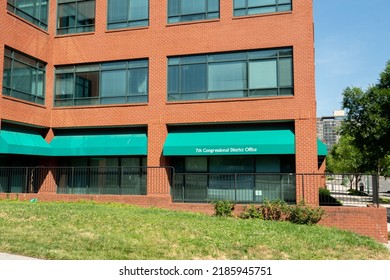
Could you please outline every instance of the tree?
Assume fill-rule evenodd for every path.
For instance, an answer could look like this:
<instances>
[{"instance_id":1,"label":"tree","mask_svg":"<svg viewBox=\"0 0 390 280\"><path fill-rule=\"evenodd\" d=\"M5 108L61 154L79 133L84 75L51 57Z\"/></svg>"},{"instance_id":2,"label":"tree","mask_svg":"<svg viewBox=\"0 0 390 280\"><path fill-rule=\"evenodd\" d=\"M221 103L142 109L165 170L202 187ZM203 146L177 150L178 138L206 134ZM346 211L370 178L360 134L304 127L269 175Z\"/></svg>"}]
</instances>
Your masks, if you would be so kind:
<instances>
[{"instance_id":1,"label":"tree","mask_svg":"<svg viewBox=\"0 0 390 280\"><path fill-rule=\"evenodd\" d=\"M327 157L327 172L334 173L349 174L350 188L355 181L355 189L358 190L358 183L361 179L361 175L366 169L366 161L364 160L364 156L358 148L354 144L354 140L352 136L348 135L343 135L335 146L333 146L332 150Z\"/></svg>"},{"instance_id":2,"label":"tree","mask_svg":"<svg viewBox=\"0 0 390 280\"><path fill-rule=\"evenodd\" d=\"M361 152L364 158L366 172L373 172L379 175L383 175L388 167L388 158L390 155L390 60L386 66L385 70L381 73L377 84L370 87L365 91L359 88L354 87L345 89L343 93L343 98L342 107L347 111L347 118L343 123L341 131L342 135L350 135L354 146Z\"/></svg>"}]
</instances>

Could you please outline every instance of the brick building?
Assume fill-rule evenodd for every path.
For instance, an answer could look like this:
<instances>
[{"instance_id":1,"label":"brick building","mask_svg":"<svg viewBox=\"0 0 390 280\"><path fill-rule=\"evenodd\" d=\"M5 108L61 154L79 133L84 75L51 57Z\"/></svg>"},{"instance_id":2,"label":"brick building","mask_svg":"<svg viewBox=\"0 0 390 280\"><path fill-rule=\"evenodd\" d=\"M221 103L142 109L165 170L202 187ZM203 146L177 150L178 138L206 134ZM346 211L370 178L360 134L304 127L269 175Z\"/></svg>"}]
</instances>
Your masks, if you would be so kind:
<instances>
[{"instance_id":1,"label":"brick building","mask_svg":"<svg viewBox=\"0 0 390 280\"><path fill-rule=\"evenodd\" d=\"M319 173L323 155L316 137L316 109L314 75L314 56L312 0L276 0L262 1L228 0L148 0L56 0L8 0L0 2L0 110L1 126L0 139L1 167L11 167L12 176L1 174L0 192L36 192L56 195L89 194L107 194L113 200L129 195L133 201L202 202L218 199L231 199L241 202L260 202L266 198L294 202L303 198L311 204L318 204L318 185L304 188L294 178L293 173ZM36 167L52 168L39 180L32 181Z\"/></svg>"}]
</instances>

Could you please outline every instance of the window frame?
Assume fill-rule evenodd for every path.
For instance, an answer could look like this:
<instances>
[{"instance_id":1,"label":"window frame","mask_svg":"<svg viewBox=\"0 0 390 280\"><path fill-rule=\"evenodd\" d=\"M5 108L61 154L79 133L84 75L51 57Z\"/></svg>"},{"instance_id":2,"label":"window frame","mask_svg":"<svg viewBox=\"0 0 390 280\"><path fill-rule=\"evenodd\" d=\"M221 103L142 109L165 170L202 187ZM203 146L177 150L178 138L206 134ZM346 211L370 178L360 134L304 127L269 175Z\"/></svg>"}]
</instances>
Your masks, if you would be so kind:
<instances>
[{"instance_id":1,"label":"window frame","mask_svg":"<svg viewBox=\"0 0 390 280\"><path fill-rule=\"evenodd\" d=\"M46 69L47 63L28 55L18 51L11 48L5 47L4 57L4 61L9 58L10 62L10 68L9 85L5 85L5 75L6 71L4 70L5 62L3 66L3 82L2 87L3 95L30 102L35 103L41 105L45 105L46 81ZM35 94L32 92L23 91L21 88L17 89L13 82L16 78L14 74L15 68L15 62L22 65L30 67L27 69L30 73L29 78L31 91L34 87ZM33 61L35 65L27 62L29 61ZM42 96L38 95L39 90L42 94ZM40 83L40 75L42 75L42 79ZM18 59L18 57L24 58L26 59ZM41 91L40 89L41 84Z\"/></svg>"},{"instance_id":2,"label":"window frame","mask_svg":"<svg viewBox=\"0 0 390 280\"><path fill-rule=\"evenodd\" d=\"M273 0L276 2L273 4L269 4L254 6L249 6L249 0L242 0L245 1L245 7L241 8L235 8L235 2L239 0L233 0L233 16L235 17L248 16L259 15L275 13L286 12L291 12L293 9L293 0L287 0L290 3L279 3L279 1L287 2L286 1L286 0ZM251 13L251 10L257 9L261 9L262 8L275 8L275 11L271 11L257 12ZM287 7L290 6L290 8L286 10L287 9L283 9L283 7ZM238 12L241 11L241 13Z\"/></svg>"},{"instance_id":3,"label":"window frame","mask_svg":"<svg viewBox=\"0 0 390 280\"><path fill-rule=\"evenodd\" d=\"M127 29L130 28L138 28L145 27L149 26L150 10L150 1L146 0L147 2L147 17L145 18L133 20L129 19L129 15L130 9L128 9L126 14L127 16L127 20L125 20L110 22L109 18L110 14L110 12L109 7L110 9L109 2L112 0L107 0L107 30ZM110 29L110 25L114 25L117 24L124 24L127 26L111 27ZM133 0L127 0L130 6L132 1Z\"/></svg>"},{"instance_id":4,"label":"window frame","mask_svg":"<svg viewBox=\"0 0 390 280\"><path fill-rule=\"evenodd\" d=\"M293 47L282 47L284 48L265 49L245 51L221 53L168 57L167 92L167 102L199 100L216 100L236 98L256 98L280 96L294 96L294 72ZM225 88L218 90L211 90L210 65L216 65L220 63L230 63L232 62L245 62L245 75L244 80L246 84L243 89L231 89ZM269 61L276 61L276 87L250 88L250 81L252 74L250 67L252 62ZM183 67L198 64L204 64L206 69L204 74L206 81L206 91L183 91L182 77L183 73ZM289 58L291 76L289 74L289 79L291 78L291 85L287 85L281 84L282 80L281 75L281 61ZM270 57L266 54L274 52L276 54ZM174 70L177 77L169 74Z\"/></svg>"},{"instance_id":5,"label":"window frame","mask_svg":"<svg viewBox=\"0 0 390 280\"><path fill-rule=\"evenodd\" d=\"M95 30L96 18L96 0L57 0L57 18L56 29L57 35L69 35L90 32L94 32ZM81 25L77 23L80 21L78 12L79 8L79 4L86 3L87 3L90 2L94 4L94 8L93 11L94 15L93 19L93 23L89 24ZM74 25L72 26L69 25L65 27L61 27L60 8L60 6L65 6L70 5L72 4L76 5L75 6ZM70 16L66 17L69 18ZM78 30L81 29L83 30Z\"/></svg>"},{"instance_id":6,"label":"window frame","mask_svg":"<svg viewBox=\"0 0 390 280\"><path fill-rule=\"evenodd\" d=\"M136 60L112 61L99 63L70 65L66 66L55 66L55 76L54 74L55 84L53 103L55 107L92 106L118 105L125 104L141 104L148 103L149 93L149 59L134 59ZM123 95L103 95L103 81L102 74L119 70L125 71L125 91ZM77 74L97 73L97 94L85 96L77 96L77 81L76 83ZM146 74L145 89L144 93L139 93L135 94L131 90L130 78L132 70L146 70ZM70 93L66 92L65 94L56 94L59 89L58 77L61 75L68 75L73 78L69 84L71 88ZM122 98L122 102L111 102L108 100L117 100ZM137 102L137 98L142 99ZM115 66L116 62L120 65ZM61 98L62 95L67 97Z\"/></svg>"},{"instance_id":7,"label":"window frame","mask_svg":"<svg viewBox=\"0 0 390 280\"><path fill-rule=\"evenodd\" d=\"M34 9L34 10L38 9L39 13L39 18L36 17L17 7L16 3L15 5L16 0L7 0L7 10L12 13L20 17L38 27L46 31L48 30L49 10L50 0L31 0L31 4L33 5ZM46 15L41 16L42 7L44 2L46 2ZM39 8L36 8L36 6L39 6Z\"/></svg>"},{"instance_id":8,"label":"window frame","mask_svg":"<svg viewBox=\"0 0 390 280\"><path fill-rule=\"evenodd\" d=\"M177 0L175 1L179 1L179 10L177 14L170 14L170 1L174 1L172 0L168 0L167 3L167 20L168 24L176 24L188 22L200 21L215 20L220 18L220 0L204 0L205 2L205 11L202 13L184 13L183 11L182 2L185 1L196 1L194 0ZM211 10L209 12L209 1L218 1L218 9L217 11ZM203 16L204 14L204 18L202 18L198 19L198 18L191 19L188 17L194 16L198 16ZM177 21L175 20L171 20L173 19L177 19Z\"/></svg>"}]
</instances>

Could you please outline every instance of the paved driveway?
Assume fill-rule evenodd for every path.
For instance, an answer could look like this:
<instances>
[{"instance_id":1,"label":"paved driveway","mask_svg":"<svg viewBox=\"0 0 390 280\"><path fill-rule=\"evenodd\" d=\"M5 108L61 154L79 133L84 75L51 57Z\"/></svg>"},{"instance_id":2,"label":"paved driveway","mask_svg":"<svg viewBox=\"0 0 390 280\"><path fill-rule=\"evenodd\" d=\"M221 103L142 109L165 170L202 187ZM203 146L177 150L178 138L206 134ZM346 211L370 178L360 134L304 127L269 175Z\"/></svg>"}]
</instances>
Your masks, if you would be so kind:
<instances>
[{"instance_id":1,"label":"paved driveway","mask_svg":"<svg viewBox=\"0 0 390 280\"><path fill-rule=\"evenodd\" d=\"M0 260L39 260L34 258L22 256L9 254L7 253L0 253Z\"/></svg>"}]
</instances>

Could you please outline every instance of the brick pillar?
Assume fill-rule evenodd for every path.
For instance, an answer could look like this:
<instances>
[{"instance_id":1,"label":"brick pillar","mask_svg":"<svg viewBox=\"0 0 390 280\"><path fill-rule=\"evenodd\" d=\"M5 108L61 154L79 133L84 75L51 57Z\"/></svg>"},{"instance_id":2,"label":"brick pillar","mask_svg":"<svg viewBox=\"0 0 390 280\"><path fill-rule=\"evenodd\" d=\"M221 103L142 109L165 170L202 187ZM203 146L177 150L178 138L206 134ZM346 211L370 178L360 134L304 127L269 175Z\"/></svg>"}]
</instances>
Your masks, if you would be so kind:
<instances>
[{"instance_id":1,"label":"brick pillar","mask_svg":"<svg viewBox=\"0 0 390 280\"><path fill-rule=\"evenodd\" d=\"M297 176L297 188L296 192L297 196L297 202L299 202L303 199L307 203L311 205L319 205L318 192L319 187L318 182L318 161L317 147L316 126L316 122L315 118L302 118L295 121L296 158L296 173L301 174Z\"/></svg>"},{"instance_id":2,"label":"brick pillar","mask_svg":"<svg viewBox=\"0 0 390 280\"><path fill-rule=\"evenodd\" d=\"M165 159L162 155L163 147L167 134L167 128L165 124L150 124L148 127L148 160L147 164L149 168L148 167L147 184L147 192L148 196L161 196L165 197L170 196L170 184L169 180L170 176L170 170L165 168Z\"/></svg>"}]
</instances>

